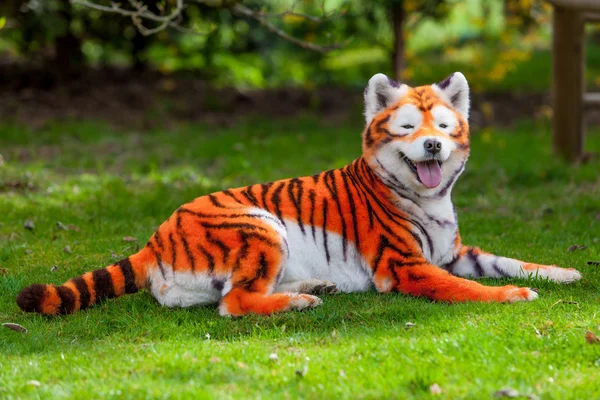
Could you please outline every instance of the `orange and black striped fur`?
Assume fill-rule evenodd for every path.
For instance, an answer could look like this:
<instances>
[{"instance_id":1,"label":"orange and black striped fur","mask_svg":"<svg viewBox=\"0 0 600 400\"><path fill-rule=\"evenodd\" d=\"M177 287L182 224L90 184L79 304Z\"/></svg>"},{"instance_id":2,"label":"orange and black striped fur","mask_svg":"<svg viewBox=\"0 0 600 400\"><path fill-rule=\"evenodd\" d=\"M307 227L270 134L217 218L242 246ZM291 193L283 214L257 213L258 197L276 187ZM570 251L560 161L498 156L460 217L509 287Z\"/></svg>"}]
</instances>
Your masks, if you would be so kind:
<instances>
[{"instance_id":1,"label":"orange and black striped fur","mask_svg":"<svg viewBox=\"0 0 600 400\"><path fill-rule=\"evenodd\" d=\"M363 291L373 288L381 292L400 292L446 302L473 301L511 302L536 299L537 293L528 288L511 286L489 287L461 277L514 277L532 275L560 282L571 282L581 278L576 270L523 262L490 254L462 244L451 199L451 189L463 170L469 154L469 88L464 75L456 72L440 83L414 88L394 82L380 73L371 78L365 92L366 127L363 133L363 155L345 167L310 176L227 190L198 198L182 206L158 228L145 247L135 254L113 265L70 280L62 285L32 285L22 290L16 301L23 310L51 315L72 313L90 306L103 299L133 293L146 287L160 303L167 306L190 306L219 303L220 315L268 314L280 311L313 307L322 303L316 294Z\"/></svg>"}]
</instances>

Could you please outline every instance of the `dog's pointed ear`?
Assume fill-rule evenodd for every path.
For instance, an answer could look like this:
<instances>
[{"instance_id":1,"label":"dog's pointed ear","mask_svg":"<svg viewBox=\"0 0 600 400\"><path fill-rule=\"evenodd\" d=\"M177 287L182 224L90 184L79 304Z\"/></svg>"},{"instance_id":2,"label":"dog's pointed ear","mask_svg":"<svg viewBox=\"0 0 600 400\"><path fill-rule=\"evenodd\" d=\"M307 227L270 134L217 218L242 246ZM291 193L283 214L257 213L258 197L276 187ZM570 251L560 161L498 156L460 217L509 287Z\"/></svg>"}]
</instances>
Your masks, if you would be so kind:
<instances>
[{"instance_id":1,"label":"dog's pointed ear","mask_svg":"<svg viewBox=\"0 0 600 400\"><path fill-rule=\"evenodd\" d=\"M407 85L396 82L388 78L386 75L380 73L373 76L369 81L364 93L364 98L365 108L364 112L367 124L368 126L374 117L374 116L396 102L407 93L408 89Z\"/></svg>"},{"instance_id":2,"label":"dog's pointed ear","mask_svg":"<svg viewBox=\"0 0 600 400\"><path fill-rule=\"evenodd\" d=\"M467 120L468 120L470 108L469 89L468 83L464 75L459 72L455 72L442 81L432 85L432 87L436 93L451 105Z\"/></svg>"}]
</instances>

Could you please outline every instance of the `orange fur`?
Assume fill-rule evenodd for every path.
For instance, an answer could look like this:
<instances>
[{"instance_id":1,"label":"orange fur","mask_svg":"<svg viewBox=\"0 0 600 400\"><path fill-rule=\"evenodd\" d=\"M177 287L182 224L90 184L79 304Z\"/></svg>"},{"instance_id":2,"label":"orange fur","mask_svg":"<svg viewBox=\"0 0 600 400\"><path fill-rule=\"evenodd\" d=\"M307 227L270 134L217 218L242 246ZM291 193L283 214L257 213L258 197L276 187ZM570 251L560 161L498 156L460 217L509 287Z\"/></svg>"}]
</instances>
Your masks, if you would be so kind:
<instances>
[{"instance_id":1,"label":"orange fur","mask_svg":"<svg viewBox=\"0 0 600 400\"><path fill-rule=\"evenodd\" d=\"M136 254L100 270L89 272L58 287L51 285L34 285L23 290L17 301L23 310L52 315L73 312L87 307L103 299L134 292L150 284L150 275L166 276L165 270L171 269L173 274L214 278L226 276L230 287L222 292L220 311L228 315L242 315L250 312L264 314L313 306L320 302L319 298L306 294L273 292L281 277L283 264L288 256L288 244L278 229L285 229L286 221L297 224L305 236L315 236L315 228L338 235L343 241L343 258L349 245L353 246L372 270L372 281L376 289L382 292L396 291L446 302L475 301L512 301L533 298L529 289L510 286L490 287L454 276L430 263L424 255L422 239L416 232L417 225L409 213L397 207L397 193L377 174L372 165L380 149L391 143L410 143L429 137L450 139L454 145L454 156L466 161L469 151L469 132L467 120L430 86L409 88L402 98L376 114L363 132L363 155L347 166L308 177L296 178L227 190L200 197L182 206L157 229L144 248ZM408 103L420 110L422 120L418 130L409 135L394 135L390 132L394 113ZM454 112L457 123L453 133L444 133L435 126L431 109L441 104ZM479 257L487 254L478 249L463 247L457 230L454 239L454 261L464 257ZM546 268L536 264L523 263L523 269L531 271ZM158 295L165 295L169 285L164 282L157 290Z\"/></svg>"}]
</instances>

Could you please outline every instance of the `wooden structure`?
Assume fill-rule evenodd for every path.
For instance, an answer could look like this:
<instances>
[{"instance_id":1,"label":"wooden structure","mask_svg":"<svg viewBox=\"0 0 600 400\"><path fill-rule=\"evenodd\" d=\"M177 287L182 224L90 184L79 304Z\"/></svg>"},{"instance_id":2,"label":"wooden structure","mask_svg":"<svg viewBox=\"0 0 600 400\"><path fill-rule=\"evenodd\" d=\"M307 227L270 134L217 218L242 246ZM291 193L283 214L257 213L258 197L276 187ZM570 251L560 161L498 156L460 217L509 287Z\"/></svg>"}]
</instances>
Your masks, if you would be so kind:
<instances>
[{"instance_id":1,"label":"wooden structure","mask_svg":"<svg viewBox=\"0 0 600 400\"><path fill-rule=\"evenodd\" d=\"M583 115L585 107L600 106L600 93L585 93L585 66L584 29L585 22L600 21L600 0L546 0L554 6L553 27L553 64L552 81L553 133L553 145L555 152L561 155L571 162L579 161L583 157L584 136Z\"/></svg>"}]
</instances>

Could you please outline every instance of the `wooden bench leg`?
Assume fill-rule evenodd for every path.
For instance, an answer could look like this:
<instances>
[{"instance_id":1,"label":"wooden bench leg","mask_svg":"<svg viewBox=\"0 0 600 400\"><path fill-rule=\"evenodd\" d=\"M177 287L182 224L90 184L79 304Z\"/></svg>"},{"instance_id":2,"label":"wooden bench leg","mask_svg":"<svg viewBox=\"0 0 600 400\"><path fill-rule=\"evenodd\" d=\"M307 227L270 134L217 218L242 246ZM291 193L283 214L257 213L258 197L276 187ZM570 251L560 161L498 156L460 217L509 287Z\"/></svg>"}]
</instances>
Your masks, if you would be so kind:
<instances>
[{"instance_id":1,"label":"wooden bench leg","mask_svg":"<svg viewBox=\"0 0 600 400\"><path fill-rule=\"evenodd\" d=\"M556 153L561 155L571 162L579 160L583 154L584 133L583 128L583 96L585 89L584 71L585 67L584 48L584 22L581 13L576 11L555 6L553 21L553 76L552 93L553 115L553 146Z\"/></svg>"}]
</instances>

